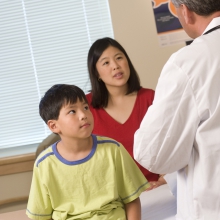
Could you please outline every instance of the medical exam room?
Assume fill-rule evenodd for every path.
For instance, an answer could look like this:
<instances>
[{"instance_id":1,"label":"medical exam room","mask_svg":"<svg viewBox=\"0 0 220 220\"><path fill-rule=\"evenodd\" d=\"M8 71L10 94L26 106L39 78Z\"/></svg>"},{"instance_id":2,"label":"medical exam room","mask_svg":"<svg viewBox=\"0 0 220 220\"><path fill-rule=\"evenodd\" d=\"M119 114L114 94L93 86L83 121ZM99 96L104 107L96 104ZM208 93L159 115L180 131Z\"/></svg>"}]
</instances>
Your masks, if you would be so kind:
<instances>
[{"instance_id":1,"label":"medical exam room","mask_svg":"<svg viewBox=\"0 0 220 220\"><path fill-rule=\"evenodd\" d=\"M145 114L149 111L149 119L153 112L152 103L155 109L160 102L160 95L166 98L162 85L156 90L161 73L165 64L175 52L191 46L193 39L184 30L178 18L181 9L193 14L183 2L176 12L176 5L168 0L91 0L41 1L19 0L10 1L2 0L0 4L0 98L1 102L0 113L0 220L12 220L45 219L64 220L82 219L175 220L177 213L177 172L183 164L171 167L168 162L158 162L153 155L151 159L144 155L155 153L153 148L147 152L144 147L157 139L156 135L144 140L150 134L143 134L146 121ZM75 143L82 147L86 143L90 144L84 151L79 148L69 149L70 143ZM76 127L78 122L81 126L73 130L77 136L71 137L70 126ZM179 161L183 161L176 151L166 157L175 156ZM172 78L161 78L161 84L165 81L176 81ZM151 126L160 120L156 117L149 122ZM159 166L151 166L155 158ZM219 29L206 35L218 34ZM55 115L55 108L59 116L50 116L49 112ZM66 118L71 118L73 123L67 123ZM76 157L66 152L77 152ZM50 108L44 103L51 101ZM71 107L67 114L62 112ZM165 148L157 151L159 155ZM173 108L167 108L168 114ZM62 95L64 100L60 106ZM170 149L176 146L171 144ZM77 121L77 116L82 117Z\"/></svg>"}]
</instances>

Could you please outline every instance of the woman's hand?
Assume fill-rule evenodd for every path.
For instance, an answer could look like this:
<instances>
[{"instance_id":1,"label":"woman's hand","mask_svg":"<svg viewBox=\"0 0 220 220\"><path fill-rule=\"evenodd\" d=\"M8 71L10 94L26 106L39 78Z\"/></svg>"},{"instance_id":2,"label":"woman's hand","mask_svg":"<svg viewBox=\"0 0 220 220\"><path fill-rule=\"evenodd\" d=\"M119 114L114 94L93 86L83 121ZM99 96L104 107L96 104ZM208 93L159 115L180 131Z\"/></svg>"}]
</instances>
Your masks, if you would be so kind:
<instances>
[{"instance_id":1,"label":"woman's hand","mask_svg":"<svg viewBox=\"0 0 220 220\"><path fill-rule=\"evenodd\" d=\"M158 181L151 181L149 182L151 186L147 189L145 190L148 191L154 189L164 184L166 184L166 180L162 177L165 175L160 175L158 179Z\"/></svg>"}]
</instances>

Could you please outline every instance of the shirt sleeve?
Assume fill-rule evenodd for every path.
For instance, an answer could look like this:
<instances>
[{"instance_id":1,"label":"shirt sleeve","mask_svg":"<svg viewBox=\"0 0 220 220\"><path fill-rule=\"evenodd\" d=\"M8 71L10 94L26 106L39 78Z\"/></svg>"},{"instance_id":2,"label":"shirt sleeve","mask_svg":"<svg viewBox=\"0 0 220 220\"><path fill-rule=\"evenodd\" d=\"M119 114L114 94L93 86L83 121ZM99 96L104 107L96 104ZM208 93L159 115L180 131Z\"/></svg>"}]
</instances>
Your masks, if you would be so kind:
<instances>
[{"instance_id":1,"label":"shirt sleeve","mask_svg":"<svg viewBox=\"0 0 220 220\"><path fill-rule=\"evenodd\" d=\"M141 193L142 192L147 189L150 185L145 177L129 154L121 144L119 148L118 146L118 151L116 155L116 170L117 186L119 194L120 197L125 204L130 202L138 198Z\"/></svg>"},{"instance_id":2,"label":"shirt sleeve","mask_svg":"<svg viewBox=\"0 0 220 220\"><path fill-rule=\"evenodd\" d=\"M47 220L52 218L52 209L51 202L49 197L48 192L46 188L43 183L41 176L40 177L39 167L36 166L36 164L34 165L32 181L31 186L28 203L26 211L27 216L32 219L37 220Z\"/></svg>"},{"instance_id":3,"label":"shirt sleeve","mask_svg":"<svg viewBox=\"0 0 220 220\"><path fill-rule=\"evenodd\" d=\"M134 157L142 166L155 173L170 173L185 167L189 161L197 128L199 123L198 111L190 80L184 72L184 71L172 62L168 61L164 67L158 82L153 103L149 108L141 123L140 128L135 132L134 139Z\"/></svg>"}]
</instances>

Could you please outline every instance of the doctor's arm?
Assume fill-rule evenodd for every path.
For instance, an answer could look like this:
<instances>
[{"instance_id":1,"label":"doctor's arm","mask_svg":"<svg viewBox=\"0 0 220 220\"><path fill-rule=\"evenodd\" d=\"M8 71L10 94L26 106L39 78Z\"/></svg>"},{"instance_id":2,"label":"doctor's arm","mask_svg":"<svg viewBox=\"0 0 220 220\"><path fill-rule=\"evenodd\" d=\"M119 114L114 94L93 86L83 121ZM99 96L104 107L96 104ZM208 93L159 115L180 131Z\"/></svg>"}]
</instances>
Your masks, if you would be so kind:
<instances>
[{"instance_id":1,"label":"doctor's arm","mask_svg":"<svg viewBox=\"0 0 220 220\"><path fill-rule=\"evenodd\" d=\"M142 121L140 127L136 132L134 136L134 157L142 166L155 173L170 173L180 169L188 164L191 153L194 139L199 120L196 103L189 79L180 69L171 63L168 62L165 66L160 76L156 90L155 97L153 104L149 109Z\"/></svg>"}]
</instances>

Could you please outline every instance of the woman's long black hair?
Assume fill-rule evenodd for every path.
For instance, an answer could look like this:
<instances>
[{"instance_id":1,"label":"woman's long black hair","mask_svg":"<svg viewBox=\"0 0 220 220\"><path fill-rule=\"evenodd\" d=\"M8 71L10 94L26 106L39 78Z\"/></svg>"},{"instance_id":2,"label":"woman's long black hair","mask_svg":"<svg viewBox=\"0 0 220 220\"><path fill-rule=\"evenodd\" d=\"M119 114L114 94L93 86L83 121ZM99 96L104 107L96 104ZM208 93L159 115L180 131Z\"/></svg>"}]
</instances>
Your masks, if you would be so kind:
<instances>
[{"instance_id":1,"label":"woman's long black hair","mask_svg":"<svg viewBox=\"0 0 220 220\"><path fill-rule=\"evenodd\" d=\"M90 80L92 88L91 90L92 96L92 100L91 104L94 108L98 108L107 107L109 94L104 82L102 80L98 80L99 76L98 72L96 68L96 64L103 52L110 46L112 46L118 49L126 56L130 70L130 76L127 83L128 85L128 90L126 94L129 94L135 91L139 91L140 87L141 88L140 84L140 80L138 75L131 61L124 48L115 40L111 38L107 37L104 38L96 40L90 48L90 49L88 53L87 63Z\"/></svg>"}]
</instances>

